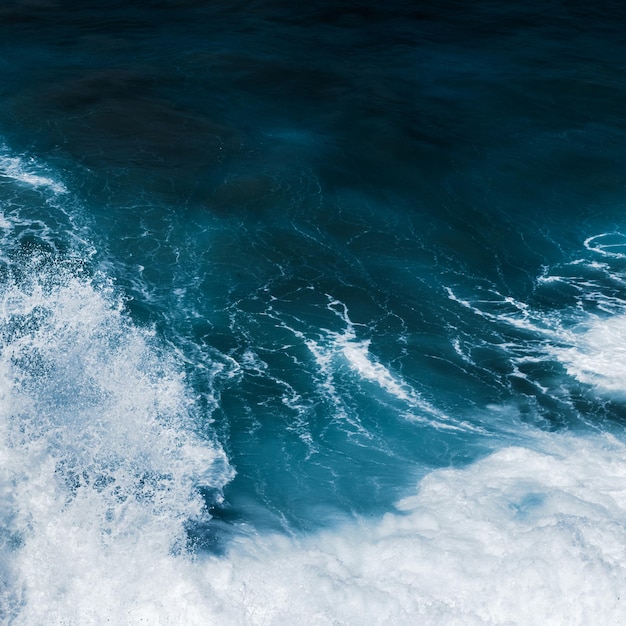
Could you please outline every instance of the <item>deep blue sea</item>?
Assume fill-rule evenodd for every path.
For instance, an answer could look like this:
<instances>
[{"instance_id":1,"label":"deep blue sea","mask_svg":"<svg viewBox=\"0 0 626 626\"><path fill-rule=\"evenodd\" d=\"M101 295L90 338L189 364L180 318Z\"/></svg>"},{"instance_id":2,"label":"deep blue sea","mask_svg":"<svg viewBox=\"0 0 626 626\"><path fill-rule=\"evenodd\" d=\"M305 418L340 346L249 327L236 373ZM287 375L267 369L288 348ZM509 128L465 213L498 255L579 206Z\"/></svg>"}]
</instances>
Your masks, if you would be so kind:
<instances>
[{"instance_id":1,"label":"deep blue sea","mask_svg":"<svg viewBox=\"0 0 626 626\"><path fill-rule=\"evenodd\" d=\"M5 626L149 626L577 625L626 624L626 4L567 0L410 2L406 1L168 0L122 1L4 0L0 5L0 625Z\"/></svg>"}]
</instances>

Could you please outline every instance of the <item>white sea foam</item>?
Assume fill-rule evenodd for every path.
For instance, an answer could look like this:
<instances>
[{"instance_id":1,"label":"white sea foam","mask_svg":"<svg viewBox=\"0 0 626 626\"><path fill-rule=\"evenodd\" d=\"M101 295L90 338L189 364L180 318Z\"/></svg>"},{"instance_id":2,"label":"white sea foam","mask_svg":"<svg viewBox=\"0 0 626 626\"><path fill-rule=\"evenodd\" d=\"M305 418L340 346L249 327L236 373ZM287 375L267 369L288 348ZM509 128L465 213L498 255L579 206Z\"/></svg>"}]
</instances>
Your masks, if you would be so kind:
<instances>
[{"instance_id":1,"label":"white sea foam","mask_svg":"<svg viewBox=\"0 0 626 626\"><path fill-rule=\"evenodd\" d=\"M375 385L392 399L404 406L403 415L409 420L428 424L438 429L451 430L477 430L471 424L452 418L427 401L422 394L398 374L393 372L376 358L370 351L371 340L358 338L356 330L357 325L350 318L345 304L330 297L328 307L341 318L345 326L342 332L326 330L320 339L306 339L301 335L316 361L320 371L325 379L324 385L340 410L344 415L343 403L337 392L334 380L341 368L341 361L348 365L351 371L363 381Z\"/></svg>"},{"instance_id":2,"label":"white sea foam","mask_svg":"<svg viewBox=\"0 0 626 626\"><path fill-rule=\"evenodd\" d=\"M589 237L585 240L584 244L587 249L602 256L622 259L626 258L626 236L619 232L612 232L610 233L603 233Z\"/></svg>"},{"instance_id":3,"label":"white sea foam","mask_svg":"<svg viewBox=\"0 0 626 626\"><path fill-rule=\"evenodd\" d=\"M581 327L569 333L569 346L554 348L552 351L565 366L569 374L581 382L592 386L600 392L615 398L626 399L626 315L615 315L617 316L591 318Z\"/></svg>"},{"instance_id":4,"label":"white sea foam","mask_svg":"<svg viewBox=\"0 0 626 626\"><path fill-rule=\"evenodd\" d=\"M31 157L22 157L11 154L5 146L0 146L0 175L14 180L34 188L45 188L56 194L62 194L67 193L67 189L63 183L53 177L44 166Z\"/></svg>"},{"instance_id":5,"label":"white sea foam","mask_svg":"<svg viewBox=\"0 0 626 626\"><path fill-rule=\"evenodd\" d=\"M227 555L189 558L166 549L179 529L183 499L152 519L125 519L121 503L116 516L104 525L98 492L84 488L71 503L63 502L60 489L48 479L54 468L44 453L39 466L30 465L30 494L19 493L20 502L28 494L29 522L24 521L24 545L18 549L17 571L26 583L21 611L9 624L87 626L107 623L204 626L214 624L239 626L308 624L395 624L399 625L558 624L622 623L626 618L626 608L621 600L626 564L624 549L626 542L626 446L610 437L583 439L543 434L531 448L508 447L465 468L434 471L423 480L414 493L397 503L397 509L375 519L353 521L327 531L296 537L253 535L232 542Z\"/></svg>"},{"instance_id":6,"label":"white sea foam","mask_svg":"<svg viewBox=\"0 0 626 626\"><path fill-rule=\"evenodd\" d=\"M557 311L536 310L526 304L500 294L494 289L489 291L491 299L459 297L451 288L447 288L448 297L459 305L482 317L492 325L495 348L505 352L510 361L511 371L508 375L524 378L545 394L555 391L524 374L519 368L529 363L538 363L555 360L561 363L572 378L592 388L593 392L622 401L626 398L626 282L621 260L626 257L626 237L620 233L604 233L585 239L584 245L589 251L602 257L602 263L594 259L580 259L556 268L546 268L536 283L550 296L550 290L566 286L570 304ZM472 362L466 351L461 352L459 337L452 337L452 347L467 362ZM518 336L510 331L522 331Z\"/></svg>"},{"instance_id":7,"label":"white sea foam","mask_svg":"<svg viewBox=\"0 0 626 626\"><path fill-rule=\"evenodd\" d=\"M514 447L500 451L464 469L436 471L425 478L415 494L399 502L397 509L378 519L349 523L333 530L297 538L258 535L233 544L227 557L165 562L164 557L149 553L137 566L122 559L121 568L103 583L108 592L96 594L98 602L89 595L91 579L76 591L86 604L82 613L72 614L69 605L67 624L99 624L113 618L128 624L208 624L245 625L338 624L459 625L510 624L514 625L620 623L626 619L623 595L626 495L626 447L611 438L581 440L549 436L539 445L543 450ZM163 586L150 593L145 578ZM95 555L88 553L83 567L87 568Z\"/></svg>"},{"instance_id":8,"label":"white sea foam","mask_svg":"<svg viewBox=\"0 0 626 626\"><path fill-rule=\"evenodd\" d=\"M376 521L353 524L296 541L280 537L258 537L233 549L228 560L213 560L204 567L204 583L220 600L212 615L229 624L459 624L561 624L620 623L626 619L626 608L621 600L626 564L624 557L626 500L626 447L613 439L581 440L554 437L544 442L548 449L507 448L462 470L443 470L432 473L421 484L417 493L398 503L398 510Z\"/></svg>"},{"instance_id":9,"label":"white sea foam","mask_svg":"<svg viewBox=\"0 0 626 626\"><path fill-rule=\"evenodd\" d=\"M106 282L96 285L87 277L70 275L60 263L33 261L29 279L6 283L0 291L0 490L3 496L0 508L0 622L10 624L81 624L158 622L173 615L182 599L181 590L174 582L190 563L181 556L185 553L185 524L207 515L197 489L200 485L217 490L233 475L221 450L192 434L193 405L178 367L161 354L150 334L131 325Z\"/></svg>"}]
</instances>

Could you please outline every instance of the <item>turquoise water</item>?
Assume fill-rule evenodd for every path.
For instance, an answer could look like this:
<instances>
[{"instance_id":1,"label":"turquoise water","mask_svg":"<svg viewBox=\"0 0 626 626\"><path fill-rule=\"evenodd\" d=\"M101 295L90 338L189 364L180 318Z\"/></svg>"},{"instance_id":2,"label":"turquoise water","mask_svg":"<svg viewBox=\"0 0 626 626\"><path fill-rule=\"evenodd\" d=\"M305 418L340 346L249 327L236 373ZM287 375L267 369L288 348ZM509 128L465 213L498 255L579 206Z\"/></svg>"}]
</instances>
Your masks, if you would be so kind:
<instances>
[{"instance_id":1,"label":"turquoise water","mask_svg":"<svg viewBox=\"0 0 626 626\"><path fill-rule=\"evenodd\" d=\"M615 623L623 619L625 456L626 227L624 223L624 9L619 4L538 3L515 7L447 2L434 9L401 2L293 5L287 2L207 3L192 1L129 3L6 2L0 9L0 399L0 621L4 624L458 624Z\"/></svg>"}]
</instances>

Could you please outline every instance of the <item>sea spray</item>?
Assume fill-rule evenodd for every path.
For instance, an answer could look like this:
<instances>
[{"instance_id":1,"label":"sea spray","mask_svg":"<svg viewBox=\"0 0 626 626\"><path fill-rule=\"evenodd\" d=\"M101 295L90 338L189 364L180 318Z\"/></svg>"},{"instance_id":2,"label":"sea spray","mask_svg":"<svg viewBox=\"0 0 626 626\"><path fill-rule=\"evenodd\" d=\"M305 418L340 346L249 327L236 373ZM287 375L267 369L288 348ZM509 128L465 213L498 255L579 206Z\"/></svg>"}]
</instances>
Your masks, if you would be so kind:
<instances>
[{"instance_id":1,"label":"sea spray","mask_svg":"<svg viewBox=\"0 0 626 626\"><path fill-rule=\"evenodd\" d=\"M9 276L0 291L1 452L0 465L3 492L10 494L2 506L2 592L7 600L6 616L25 624L52 623L101 623L107 614L124 624L146 593L159 596L164 581L159 581L159 570L176 568L177 555L189 554L186 531L187 524L208 518L207 504L197 491L201 487L217 493L233 475L219 446L194 434L194 401L178 365L159 348L154 332L134 326L125 315L123 304L108 280L70 271L62 261L39 256L26 261L18 280ZM141 572L138 580L131 572Z\"/></svg>"}]
</instances>

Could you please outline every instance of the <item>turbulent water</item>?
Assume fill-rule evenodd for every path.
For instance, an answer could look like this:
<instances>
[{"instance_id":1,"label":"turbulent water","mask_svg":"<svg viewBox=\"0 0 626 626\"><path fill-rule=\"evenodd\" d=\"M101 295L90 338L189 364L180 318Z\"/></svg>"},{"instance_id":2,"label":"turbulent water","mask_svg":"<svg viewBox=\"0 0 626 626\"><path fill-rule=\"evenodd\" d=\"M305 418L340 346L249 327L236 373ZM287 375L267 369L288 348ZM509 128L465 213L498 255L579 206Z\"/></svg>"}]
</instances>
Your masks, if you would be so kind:
<instances>
[{"instance_id":1,"label":"turbulent water","mask_svg":"<svg viewBox=\"0 0 626 626\"><path fill-rule=\"evenodd\" d=\"M0 623L7 626L100 625L618 624L626 621L626 76L626 11L620 2L329 2L162 0L100 3L57 0L6 0L0 10Z\"/></svg>"}]
</instances>

